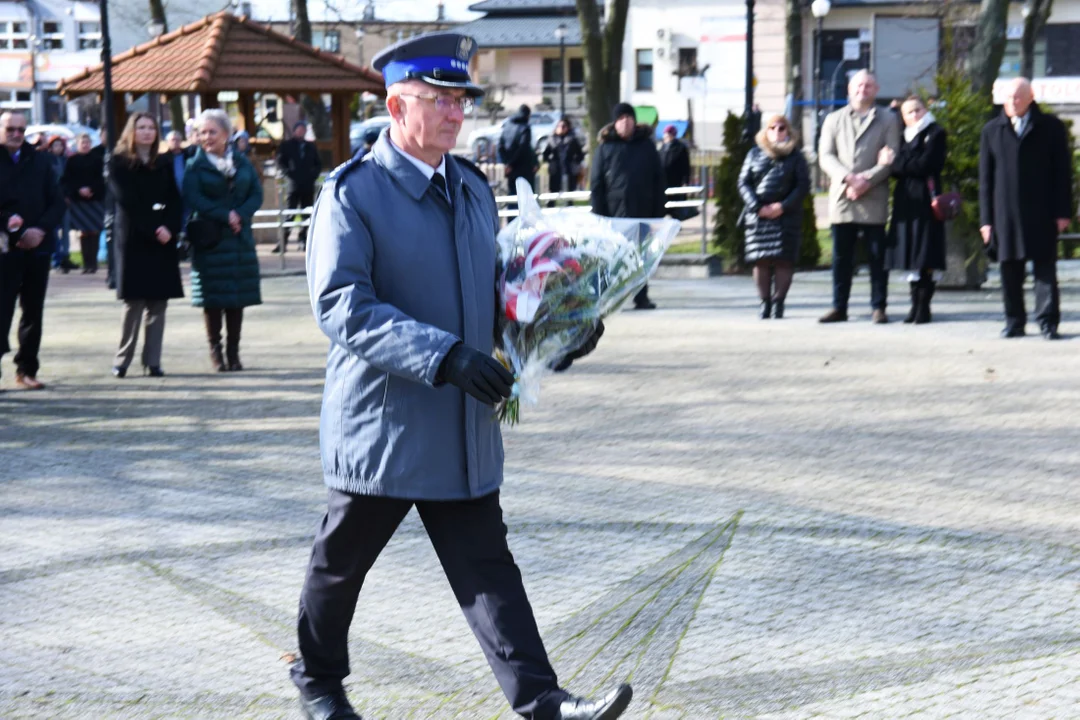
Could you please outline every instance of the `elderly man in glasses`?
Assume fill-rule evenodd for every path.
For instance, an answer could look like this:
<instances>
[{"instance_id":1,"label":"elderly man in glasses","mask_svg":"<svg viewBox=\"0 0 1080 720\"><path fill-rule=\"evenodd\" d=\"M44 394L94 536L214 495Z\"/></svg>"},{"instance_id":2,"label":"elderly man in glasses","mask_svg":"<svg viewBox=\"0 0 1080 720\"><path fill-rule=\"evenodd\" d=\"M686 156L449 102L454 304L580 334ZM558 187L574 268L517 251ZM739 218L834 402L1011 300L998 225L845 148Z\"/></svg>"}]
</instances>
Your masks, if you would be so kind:
<instances>
[{"instance_id":1,"label":"elderly man in glasses","mask_svg":"<svg viewBox=\"0 0 1080 720\"><path fill-rule=\"evenodd\" d=\"M332 720L358 717L346 698L342 682L349 673L348 632L365 576L406 515L415 506L458 602L512 708L522 716L539 720L609 720L622 715L633 693L625 684L598 701L577 698L562 690L550 663L506 537L500 502L504 455L500 428L492 406L510 395L514 378L491 354L498 321L495 296L497 208L485 176L471 164L452 155L465 115L482 91L470 81L467 67L477 48L473 38L448 32L423 35L385 49L372 63L384 73L391 124L363 159L355 158L331 173L317 201L307 255L310 298L319 328L331 339L320 429L324 481L329 489L328 509L318 530L300 601L298 628L300 658L290 669L307 719ZM599 333L575 357L594 349Z\"/></svg>"},{"instance_id":2,"label":"elderly man in glasses","mask_svg":"<svg viewBox=\"0 0 1080 720\"><path fill-rule=\"evenodd\" d=\"M18 331L19 349L14 358L16 367L15 383L21 389L38 390L45 388L38 378L43 311L51 259L56 239L54 230L63 218L65 203L53 165L44 153L39 153L24 139L28 119L20 112L5 112L0 115L0 196L0 357L10 350L9 336L17 300L20 304L21 314Z\"/></svg>"}]
</instances>

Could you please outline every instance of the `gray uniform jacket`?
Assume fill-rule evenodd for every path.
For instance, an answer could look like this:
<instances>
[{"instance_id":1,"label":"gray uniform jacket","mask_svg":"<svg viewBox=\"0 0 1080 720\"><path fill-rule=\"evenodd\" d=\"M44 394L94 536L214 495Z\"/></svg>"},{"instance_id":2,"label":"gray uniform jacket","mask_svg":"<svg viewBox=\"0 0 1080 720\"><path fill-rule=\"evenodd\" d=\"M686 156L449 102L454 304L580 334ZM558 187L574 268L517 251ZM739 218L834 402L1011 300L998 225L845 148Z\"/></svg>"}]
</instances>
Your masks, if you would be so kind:
<instances>
[{"instance_id":1,"label":"gray uniform jacket","mask_svg":"<svg viewBox=\"0 0 1080 720\"><path fill-rule=\"evenodd\" d=\"M829 212L831 224L854 223L884 225L888 219L890 166L877 164L879 150L888 145L896 154L899 150L901 132L900 123L890 110L879 107L872 108L866 120L862 121L854 109L849 105L829 114L823 121L819 147L819 166L830 178ZM850 173L861 173L868 179L872 188L855 202L847 199L844 178Z\"/></svg>"},{"instance_id":2,"label":"gray uniform jacket","mask_svg":"<svg viewBox=\"0 0 1080 720\"><path fill-rule=\"evenodd\" d=\"M492 350L496 317L495 291L497 211L494 196L484 177L474 168L447 155L446 172L452 208L417 168L393 148L385 130L368 156L343 164L328 177L315 207L307 254L307 273L311 303L319 327L330 339L320 429L323 476L328 487L350 493L417 500L452 500L479 497L497 490L503 479L503 448L499 424L492 410L452 385L436 383L436 372L449 350L460 340L486 354Z\"/></svg>"}]
</instances>

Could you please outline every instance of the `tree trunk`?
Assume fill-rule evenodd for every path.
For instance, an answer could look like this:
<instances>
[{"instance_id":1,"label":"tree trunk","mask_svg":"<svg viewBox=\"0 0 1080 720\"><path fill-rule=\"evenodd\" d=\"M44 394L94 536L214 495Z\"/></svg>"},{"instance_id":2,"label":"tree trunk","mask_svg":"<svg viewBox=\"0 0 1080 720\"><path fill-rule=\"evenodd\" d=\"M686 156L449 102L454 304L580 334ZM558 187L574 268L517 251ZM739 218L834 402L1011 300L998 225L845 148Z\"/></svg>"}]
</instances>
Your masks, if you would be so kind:
<instances>
[{"instance_id":1,"label":"tree trunk","mask_svg":"<svg viewBox=\"0 0 1080 720\"><path fill-rule=\"evenodd\" d=\"M1030 79L1034 78L1034 57L1036 41L1043 30L1050 16L1053 0L1029 0L1031 10L1023 24L1023 33L1021 43L1021 76Z\"/></svg>"},{"instance_id":2,"label":"tree trunk","mask_svg":"<svg viewBox=\"0 0 1080 720\"><path fill-rule=\"evenodd\" d=\"M1006 44L1008 0L982 0L977 21L975 40L968 59L967 73L971 80L973 88L980 93L991 94L994 81L997 79Z\"/></svg>"},{"instance_id":3,"label":"tree trunk","mask_svg":"<svg viewBox=\"0 0 1080 720\"><path fill-rule=\"evenodd\" d=\"M317 139L329 139L331 135L331 126L330 117L319 95L313 97L303 93L301 97L301 103L308 118ZM307 0L292 0L295 18L295 38L301 42L312 45L312 33L307 4Z\"/></svg>"},{"instance_id":4,"label":"tree trunk","mask_svg":"<svg viewBox=\"0 0 1080 720\"><path fill-rule=\"evenodd\" d=\"M786 0L786 33L787 37L786 48L786 94L790 95L793 101L792 110L792 116L789 121L794 129L801 133L802 125L802 106L798 105L798 101L802 99L802 60L803 4L798 0Z\"/></svg>"},{"instance_id":5,"label":"tree trunk","mask_svg":"<svg viewBox=\"0 0 1080 720\"><path fill-rule=\"evenodd\" d=\"M170 118L172 129L184 134L185 121L182 103L179 96L174 96L169 100ZM152 22L161 26L163 34L168 32L168 24L165 9L162 0L149 0L149 8Z\"/></svg>"},{"instance_id":6,"label":"tree trunk","mask_svg":"<svg viewBox=\"0 0 1080 720\"><path fill-rule=\"evenodd\" d=\"M610 121L610 114L614 105L619 102L622 49L630 0L611 0L608 4L608 13L606 24L602 26L596 0L576 0L584 54L585 74L585 94L587 105L588 135L590 148L595 145L597 133Z\"/></svg>"}]
</instances>

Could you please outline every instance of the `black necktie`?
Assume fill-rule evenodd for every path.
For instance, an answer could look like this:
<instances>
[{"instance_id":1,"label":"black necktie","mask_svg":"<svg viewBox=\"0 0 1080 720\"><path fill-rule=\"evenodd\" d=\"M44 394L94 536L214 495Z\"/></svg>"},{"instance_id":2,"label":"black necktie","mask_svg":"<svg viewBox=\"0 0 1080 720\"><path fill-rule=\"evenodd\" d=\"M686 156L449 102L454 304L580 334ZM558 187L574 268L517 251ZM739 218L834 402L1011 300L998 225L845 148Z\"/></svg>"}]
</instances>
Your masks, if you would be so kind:
<instances>
[{"instance_id":1,"label":"black necktie","mask_svg":"<svg viewBox=\"0 0 1080 720\"><path fill-rule=\"evenodd\" d=\"M443 175L437 172L432 177L432 185L437 188L441 198L446 200L449 205L449 198L447 192L447 187L445 179Z\"/></svg>"}]
</instances>

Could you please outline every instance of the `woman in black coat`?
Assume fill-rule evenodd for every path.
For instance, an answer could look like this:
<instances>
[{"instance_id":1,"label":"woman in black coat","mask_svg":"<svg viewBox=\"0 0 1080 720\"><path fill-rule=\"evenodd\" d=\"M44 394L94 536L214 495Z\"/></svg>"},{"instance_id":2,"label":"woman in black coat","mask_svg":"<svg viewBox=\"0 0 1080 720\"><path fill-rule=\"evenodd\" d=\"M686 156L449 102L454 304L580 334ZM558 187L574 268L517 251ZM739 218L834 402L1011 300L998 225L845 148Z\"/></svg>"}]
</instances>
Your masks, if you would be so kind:
<instances>
[{"instance_id":1,"label":"woman in black coat","mask_svg":"<svg viewBox=\"0 0 1080 720\"><path fill-rule=\"evenodd\" d=\"M96 272L100 238L104 225L104 206L105 188L103 154L93 151L92 139L85 133L78 136L76 145L77 153L68 159L63 179L64 193L68 200L72 228L80 233L80 244L85 274Z\"/></svg>"},{"instance_id":2,"label":"woman in black coat","mask_svg":"<svg viewBox=\"0 0 1080 720\"><path fill-rule=\"evenodd\" d=\"M893 196L893 213L888 235L888 248L886 254L886 267L891 270L910 270L911 309L903 322L923 324L931 321L930 303L936 286L934 273L945 269L945 247L944 224L933 216L931 204L933 197L941 191L941 174L946 160L946 134L919 98L912 96L901 105L901 114L904 124L904 141L892 162L892 176L897 179Z\"/></svg>"},{"instance_id":3,"label":"woman in black coat","mask_svg":"<svg viewBox=\"0 0 1080 720\"><path fill-rule=\"evenodd\" d=\"M569 119L563 116L558 122L552 136L548 138L542 157L548 168L549 180L549 191L554 193L575 191L578 186L578 178L584 158L584 153L581 143L574 134ZM554 201L549 201L549 207L554 206Z\"/></svg>"},{"instance_id":4,"label":"woman in black coat","mask_svg":"<svg viewBox=\"0 0 1080 720\"><path fill-rule=\"evenodd\" d=\"M133 358L144 311L146 328L142 360L146 372L155 377L164 376L160 361L167 303L169 299L183 297L176 240L182 223L181 199L170 159L158 157L159 138L156 121L148 113L136 113L129 120L110 162L109 187L115 202L113 229L118 297L124 301L122 338L112 372L117 378L123 378Z\"/></svg>"},{"instance_id":5,"label":"woman in black coat","mask_svg":"<svg viewBox=\"0 0 1080 720\"><path fill-rule=\"evenodd\" d=\"M739 191L745 204L743 215L746 230L745 261L753 266L753 273L761 301L760 318L783 318L785 300L793 279L794 267L799 258L802 235L803 202L810 189L808 164L798 146L798 136L783 115L772 115L756 135L756 146L750 150L740 172L738 183Z\"/></svg>"}]
</instances>

